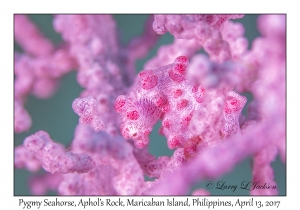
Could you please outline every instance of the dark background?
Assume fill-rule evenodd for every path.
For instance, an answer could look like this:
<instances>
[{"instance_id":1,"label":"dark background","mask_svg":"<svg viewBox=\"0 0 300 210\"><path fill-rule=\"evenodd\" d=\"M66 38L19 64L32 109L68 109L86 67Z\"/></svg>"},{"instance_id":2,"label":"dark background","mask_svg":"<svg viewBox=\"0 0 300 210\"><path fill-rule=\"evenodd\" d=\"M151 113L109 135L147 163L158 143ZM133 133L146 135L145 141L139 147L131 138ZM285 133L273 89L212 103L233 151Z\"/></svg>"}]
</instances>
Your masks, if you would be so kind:
<instances>
[{"instance_id":1,"label":"dark background","mask_svg":"<svg viewBox=\"0 0 300 210\"><path fill-rule=\"evenodd\" d=\"M44 130L49 133L52 139L67 146L72 142L74 131L78 121L78 116L72 111L72 103L74 99L78 97L82 89L76 81L76 70L64 76L61 81L59 90L50 98L46 100L39 99L33 96L29 96L25 106L32 118L33 123L31 129L23 134L14 134L14 146L20 145L26 137L40 130ZM127 15L119 14L113 16L116 21L119 35L122 43L125 44L134 37L142 34L144 23L149 15ZM226 181L227 185L239 185L244 181L251 181L251 174L252 172L250 166L251 156L239 164L229 173L221 177L217 180L212 180L216 184L219 180ZM61 36L54 31L52 24L53 15L29 15L30 19L36 23L43 33L47 37L57 44L63 41ZM174 152L168 149L165 137L158 134L158 129L161 123L157 123L150 136L150 152L156 156L166 155L170 156ZM28 185L28 181L31 173L23 169L15 169L14 174L14 195L31 195ZM274 170L276 183L279 189L279 195L286 195L286 166L280 160L278 156L276 160L272 165ZM256 22L258 15L245 15L244 18L234 21L243 23L245 30L245 35L248 39L249 43L249 49L251 49L251 43L259 34L256 28ZM155 47L149 53L146 57L137 61L136 66L137 72L142 70L144 63L155 55L158 48L163 45L172 43L173 37L168 33L160 37ZM234 192L230 190L210 189L211 195L249 195L249 191L238 189ZM206 183L208 179L194 185L191 191L199 187L206 188ZM14 42L14 49L21 52L21 48ZM56 192L49 192L48 195L56 195ZM251 95L247 95L248 101L251 100ZM219 158L222 158L221 153ZM42 171L36 172L41 173Z\"/></svg>"}]
</instances>

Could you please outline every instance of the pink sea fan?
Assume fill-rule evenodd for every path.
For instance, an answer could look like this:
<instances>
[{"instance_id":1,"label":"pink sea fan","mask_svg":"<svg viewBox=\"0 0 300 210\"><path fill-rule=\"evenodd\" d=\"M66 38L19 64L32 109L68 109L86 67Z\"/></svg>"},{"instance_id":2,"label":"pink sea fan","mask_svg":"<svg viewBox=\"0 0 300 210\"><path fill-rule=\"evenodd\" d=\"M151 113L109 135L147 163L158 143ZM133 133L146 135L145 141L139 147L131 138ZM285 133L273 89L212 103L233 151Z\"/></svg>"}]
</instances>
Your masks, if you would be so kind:
<instances>
[{"instance_id":1,"label":"pink sea fan","mask_svg":"<svg viewBox=\"0 0 300 210\"><path fill-rule=\"evenodd\" d=\"M207 179L217 179L234 168L236 164L248 157L253 158L251 169L253 187L262 182L275 186L274 189L256 189L250 192L251 195L275 195L279 193L271 164L279 153L284 164L286 153L285 121L286 35L286 15L263 15L258 18L258 28L262 35L253 41L251 49L247 49L249 41L244 35L245 29L242 23L230 20L243 18L243 15L189 14L191 15L150 15L146 21L143 33L125 45L121 43L114 18L110 15L55 15L53 21L54 30L61 35L63 43L56 45L45 36L26 15L15 15L15 40L24 51L15 53L14 129L16 133L30 132L21 145L16 146L14 164L17 169L24 168L34 173L43 169L43 173L34 175L29 182L33 194L43 195L48 189L56 191L60 195L182 195L191 194L196 196L214 194L205 189L199 188L191 192L191 188L196 182ZM82 91L69 105L79 119L73 135L67 146L53 140L53 135L41 130L29 130L34 122L31 117L31 112L24 109L30 94L42 99L50 98L57 89L60 81L63 76L73 70ZM144 57L154 47L160 36L169 32L174 38L172 43L160 47L155 55L144 64L143 70L135 76L135 62ZM150 137L157 122L162 123L159 132L164 138L157 147L166 144L173 155L154 155L149 148L155 139ZM208 55L203 54L200 50L204 50Z\"/></svg>"}]
</instances>

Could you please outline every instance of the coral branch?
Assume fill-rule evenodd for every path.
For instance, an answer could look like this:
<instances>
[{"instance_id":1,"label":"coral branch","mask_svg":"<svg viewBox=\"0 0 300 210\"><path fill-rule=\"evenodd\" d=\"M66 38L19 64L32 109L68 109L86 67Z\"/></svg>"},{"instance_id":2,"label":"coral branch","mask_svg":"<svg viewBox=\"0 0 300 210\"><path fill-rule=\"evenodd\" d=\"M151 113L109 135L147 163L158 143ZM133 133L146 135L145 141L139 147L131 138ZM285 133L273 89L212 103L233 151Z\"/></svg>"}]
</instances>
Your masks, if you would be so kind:
<instances>
[{"instance_id":1,"label":"coral branch","mask_svg":"<svg viewBox=\"0 0 300 210\"><path fill-rule=\"evenodd\" d=\"M142 35L142 36L136 38L131 41L128 45L126 51L129 53L128 58L129 58L131 62L135 61L136 59L144 57L154 45L157 41L159 37L157 33L155 33L152 29L152 24L154 20L154 16L152 14L147 20L144 27L144 31Z\"/></svg>"},{"instance_id":2,"label":"coral branch","mask_svg":"<svg viewBox=\"0 0 300 210\"><path fill-rule=\"evenodd\" d=\"M43 195L49 190L56 190L61 182L63 178L63 175L59 173L49 174L51 173L45 173L47 174L37 175L35 176L30 179L30 188L33 195Z\"/></svg>"},{"instance_id":3,"label":"coral branch","mask_svg":"<svg viewBox=\"0 0 300 210\"><path fill-rule=\"evenodd\" d=\"M15 24L14 27L15 31L14 35L15 40L19 43L26 54L15 53L14 63L15 81L14 87L15 107L15 132L20 133L28 130L31 125L31 118L23 106L26 100L28 94L32 94L40 98L48 98L53 95L58 85L59 78L70 71L76 64L68 53L68 46L62 46L56 49L50 40L46 39L34 24L30 21L28 17L24 15L14 15Z\"/></svg>"},{"instance_id":4,"label":"coral branch","mask_svg":"<svg viewBox=\"0 0 300 210\"><path fill-rule=\"evenodd\" d=\"M50 137L45 131L40 131L30 136L25 139L23 144L26 149L34 154L35 158L39 160L45 170L52 173L56 172L65 173L71 173L73 172L84 173L90 170L95 166L95 162L93 160L89 155L85 154L75 154L71 152L66 152L62 145L53 142Z\"/></svg>"},{"instance_id":5,"label":"coral branch","mask_svg":"<svg viewBox=\"0 0 300 210\"><path fill-rule=\"evenodd\" d=\"M251 195L277 195L278 191L274 178L273 170L271 166L271 162L275 160L277 153L277 148L272 145L255 155L254 158L252 169L253 169L252 176L253 176L252 181L252 185L253 185L250 192ZM261 188L260 186L264 186L265 184L266 186L265 188Z\"/></svg>"},{"instance_id":6,"label":"coral branch","mask_svg":"<svg viewBox=\"0 0 300 210\"><path fill-rule=\"evenodd\" d=\"M16 40L21 46L24 50L26 52L33 55L34 56L45 56L51 54L54 49L54 45L48 39L44 37L37 27L32 23L26 15L14 15L14 35Z\"/></svg>"},{"instance_id":7,"label":"coral branch","mask_svg":"<svg viewBox=\"0 0 300 210\"><path fill-rule=\"evenodd\" d=\"M243 139L239 139L242 136L236 135L217 145L201 151L194 159L168 176L168 180L163 180L151 188L155 189L149 193L157 195L185 195L190 185L195 182L205 178L214 179L231 170L236 163L249 155L257 152L269 145L272 140L270 132L266 133L264 129L270 129L273 125L273 123L269 123L262 126L257 126L250 129L244 134ZM214 158L219 155L222 154L222 158ZM255 143L253 143L253 136L255 136ZM176 185L171 185L168 183L176 183Z\"/></svg>"},{"instance_id":8,"label":"coral branch","mask_svg":"<svg viewBox=\"0 0 300 210\"><path fill-rule=\"evenodd\" d=\"M206 51L211 57L211 59L220 62L231 59L231 55L228 43L223 40L221 35L219 31L221 31L225 22L230 19L234 19L243 17L243 15L155 15L155 20L153 23L153 29L159 34L163 34L169 31L175 38L180 39L194 39L202 45Z\"/></svg>"},{"instance_id":9,"label":"coral branch","mask_svg":"<svg viewBox=\"0 0 300 210\"><path fill-rule=\"evenodd\" d=\"M33 152L29 151L22 145L19 146L15 148L14 159L14 164L16 168L25 168L28 170L33 172L37 171L41 168L41 164L39 160L37 159L36 158Z\"/></svg>"}]
</instances>

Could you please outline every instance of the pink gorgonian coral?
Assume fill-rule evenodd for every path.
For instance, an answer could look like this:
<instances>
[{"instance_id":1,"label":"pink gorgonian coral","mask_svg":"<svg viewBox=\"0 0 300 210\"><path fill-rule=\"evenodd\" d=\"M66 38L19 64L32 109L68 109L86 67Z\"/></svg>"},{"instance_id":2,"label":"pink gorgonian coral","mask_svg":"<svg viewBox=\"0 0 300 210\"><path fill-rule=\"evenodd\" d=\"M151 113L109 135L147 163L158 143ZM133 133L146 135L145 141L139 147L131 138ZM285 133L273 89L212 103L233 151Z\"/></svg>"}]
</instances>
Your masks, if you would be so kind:
<instances>
[{"instance_id":1,"label":"pink gorgonian coral","mask_svg":"<svg viewBox=\"0 0 300 210\"><path fill-rule=\"evenodd\" d=\"M271 165L278 154L284 164L286 155L285 101L286 95L285 83L286 77L286 15L261 15L256 22L261 35L254 40L250 51L248 47L248 41L244 36L244 28L242 24L231 19L243 18L243 15L196 15L150 15L146 22L143 34L124 45L118 39L116 23L111 15L55 15L53 21L54 30L61 35L63 42L57 46L44 36L37 26L25 15L14 15L14 38L24 52L16 52L14 70L15 74L14 91L14 133L21 133L29 130L32 123L31 117L25 107L27 97L31 94L39 98L48 98L54 94L63 75L76 70L77 80L83 90L70 106L79 117L72 142L68 147L54 141L46 131L37 131L24 139L23 144L16 147L14 160L15 168L25 168L33 173L43 169L45 173L33 176L29 183L33 194L44 194L49 189L57 191L59 195L187 195L194 183L206 179L215 179L230 171L238 163L247 157L252 157L252 184L260 182L275 186L274 174ZM162 122L158 133L165 137L169 149L174 151L173 155L156 157L149 152L150 134L157 122ZM169 32L174 38L173 43L160 47L155 55L145 63L143 69L135 76L135 62L146 55L154 47L160 36ZM278 195L278 188L273 189L257 189L250 191L250 195ZM194 191L191 195L210 195L208 191L200 188ZM252 94L253 99L249 100L244 96L246 92Z\"/></svg>"}]
</instances>

